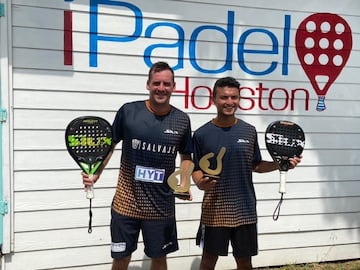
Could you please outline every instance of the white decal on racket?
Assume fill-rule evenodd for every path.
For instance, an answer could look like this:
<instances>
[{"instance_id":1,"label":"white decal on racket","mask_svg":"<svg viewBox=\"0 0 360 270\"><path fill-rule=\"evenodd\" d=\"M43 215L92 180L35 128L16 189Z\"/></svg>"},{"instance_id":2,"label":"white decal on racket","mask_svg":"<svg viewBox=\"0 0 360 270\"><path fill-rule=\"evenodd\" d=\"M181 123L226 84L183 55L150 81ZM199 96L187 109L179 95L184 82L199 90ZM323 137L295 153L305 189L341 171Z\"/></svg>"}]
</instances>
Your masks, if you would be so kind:
<instances>
[{"instance_id":1,"label":"white decal on racket","mask_svg":"<svg viewBox=\"0 0 360 270\"><path fill-rule=\"evenodd\" d=\"M296 147L300 146L303 148L305 147L305 143L304 141L300 139L288 138L281 134L269 133L268 133L264 136L266 136L266 143L277 145L285 146L290 147Z\"/></svg>"}]
</instances>

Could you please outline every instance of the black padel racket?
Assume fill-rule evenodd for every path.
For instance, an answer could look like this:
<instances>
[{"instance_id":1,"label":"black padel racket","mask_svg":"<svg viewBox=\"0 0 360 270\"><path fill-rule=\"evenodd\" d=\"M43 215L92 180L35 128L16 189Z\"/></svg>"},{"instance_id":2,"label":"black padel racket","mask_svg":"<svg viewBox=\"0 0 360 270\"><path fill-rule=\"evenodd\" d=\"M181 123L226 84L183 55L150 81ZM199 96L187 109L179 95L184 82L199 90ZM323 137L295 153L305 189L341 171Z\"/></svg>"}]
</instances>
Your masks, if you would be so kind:
<instances>
[{"instance_id":1,"label":"black padel racket","mask_svg":"<svg viewBox=\"0 0 360 270\"><path fill-rule=\"evenodd\" d=\"M290 167L290 163L289 159L295 157L299 157L303 151L305 144L305 135L301 127L296 124L296 123L288 121L275 121L270 124L267 128L265 133L265 137L266 147L273 160L278 163L280 174L280 178L279 193L281 193L281 198L277 210L279 214L280 206L282 201L283 195L286 191L285 185L287 172ZM278 214L275 218L275 212L274 215L275 221L278 217Z\"/></svg>"},{"instance_id":2,"label":"black padel racket","mask_svg":"<svg viewBox=\"0 0 360 270\"><path fill-rule=\"evenodd\" d=\"M94 116L82 116L84 117L79 117L71 121L66 128L65 137L66 146L69 153L84 172L91 178L97 171L111 150L113 142L112 137L112 128L108 121L102 118ZM90 200L90 215L89 232L91 232L91 201L94 197L93 185L87 188L86 198Z\"/></svg>"}]
</instances>

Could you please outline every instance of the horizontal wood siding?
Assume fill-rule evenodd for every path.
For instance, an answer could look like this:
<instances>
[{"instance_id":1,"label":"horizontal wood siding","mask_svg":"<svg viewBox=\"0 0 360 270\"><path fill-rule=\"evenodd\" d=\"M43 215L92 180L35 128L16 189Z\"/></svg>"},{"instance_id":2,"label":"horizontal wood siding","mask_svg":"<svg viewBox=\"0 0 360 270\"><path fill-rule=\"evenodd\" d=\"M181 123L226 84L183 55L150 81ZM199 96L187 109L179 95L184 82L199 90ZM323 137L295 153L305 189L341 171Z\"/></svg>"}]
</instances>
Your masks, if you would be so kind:
<instances>
[{"instance_id":1,"label":"horizontal wood siding","mask_svg":"<svg viewBox=\"0 0 360 270\"><path fill-rule=\"evenodd\" d=\"M150 44L173 44L178 39L177 32L170 28L155 29L151 38L144 38L144 31L151 24L158 22L170 22L181 26L185 33L184 67L176 71L177 90L173 95L171 103L190 114L193 131L217 114L214 106L204 110L209 101L208 90L217 78L224 76L234 76L245 86L256 88L261 83L269 89L282 87L288 91L305 87L310 95L307 109L305 95L299 95L294 103L294 109L272 110L267 102L270 92L264 92L264 104L260 108L258 93L244 92L241 106L249 107L251 98L256 104L252 110L239 110L236 116L256 126L263 159L271 159L265 148L264 135L267 125L274 120L285 119L298 123L307 134L303 161L297 169L288 172L287 188L278 221L273 221L272 216L280 197L278 192L279 173L253 174L258 203L259 255L253 258L255 267L310 262L319 262L360 258L360 93L360 0L346 0L340 5L336 0L306 1L301 0L285 1L224 1L210 0L176 1L167 0L145 1L136 0L126 1L140 8L144 16L142 34L135 42L98 42L98 67L89 67L89 1L12 0L11 10L12 52L10 56L12 72L12 101L10 115L13 140L13 178L9 180L13 191L11 202L11 227L4 229L11 232L12 252L5 255L5 270L43 270L47 269L98 270L110 269L110 205L116 184L121 151L120 144L95 188L93 204L93 233L88 235L88 203L82 188L80 170L66 151L64 140L65 127L74 118L81 115L97 115L112 122L116 111L125 102L147 98L148 93L145 87L148 69L144 62L143 53ZM323 113L315 110L317 97L297 58L295 47L295 34L299 23L309 15L318 12L331 12L343 16L352 28L353 46L348 63L325 97L327 108ZM245 64L252 70L265 70L271 61L279 62L276 71L266 76L249 75L240 68L236 60L236 45L233 52L233 70L218 74L207 74L195 70L190 63L189 40L194 29L202 25L216 25L225 29L229 10L235 13L234 42L248 29L264 28L274 33L279 42L279 54L273 56L251 55ZM195 245L195 235L198 227L203 193L192 184L194 200L190 202L176 201L180 250L169 255L169 269L198 269L202 250ZM197 64L210 70L223 66L227 43L219 32L203 32L197 39ZM116 6L102 5L99 9L99 35L127 36L135 29L131 21L133 12ZM73 65L64 65L63 42L64 10L71 10L73 15ZM291 16L288 75L281 74L285 14ZM150 260L144 255L142 239L132 258L130 270L147 269ZM150 60L165 60L174 65L178 64L177 49L172 48L154 50ZM249 39L249 48L263 50L271 50L268 37L259 35L258 39ZM220 257L216 270L236 269L232 256ZM282 108L285 104L283 98L275 95L271 107ZM183 94L187 86L190 94L197 94L193 100ZM201 90L194 91L195 86L202 86Z\"/></svg>"}]
</instances>

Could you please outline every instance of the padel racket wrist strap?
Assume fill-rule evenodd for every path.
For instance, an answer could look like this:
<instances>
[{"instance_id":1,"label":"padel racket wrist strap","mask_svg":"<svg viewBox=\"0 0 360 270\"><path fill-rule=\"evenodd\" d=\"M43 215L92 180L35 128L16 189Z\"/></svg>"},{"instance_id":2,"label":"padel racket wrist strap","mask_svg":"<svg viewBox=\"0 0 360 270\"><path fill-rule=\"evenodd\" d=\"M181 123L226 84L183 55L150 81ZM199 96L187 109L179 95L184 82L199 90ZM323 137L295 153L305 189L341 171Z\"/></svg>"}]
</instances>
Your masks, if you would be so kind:
<instances>
[{"instance_id":1,"label":"padel racket wrist strap","mask_svg":"<svg viewBox=\"0 0 360 270\"><path fill-rule=\"evenodd\" d=\"M92 199L89 199L89 222L88 229L88 233L92 233Z\"/></svg>"},{"instance_id":2,"label":"padel racket wrist strap","mask_svg":"<svg viewBox=\"0 0 360 270\"><path fill-rule=\"evenodd\" d=\"M283 200L283 193L281 193L281 197L276 208L275 209L273 215L273 219L274 221L278 220L280 214L280 210Z\"/></svg>"}]
</instances>

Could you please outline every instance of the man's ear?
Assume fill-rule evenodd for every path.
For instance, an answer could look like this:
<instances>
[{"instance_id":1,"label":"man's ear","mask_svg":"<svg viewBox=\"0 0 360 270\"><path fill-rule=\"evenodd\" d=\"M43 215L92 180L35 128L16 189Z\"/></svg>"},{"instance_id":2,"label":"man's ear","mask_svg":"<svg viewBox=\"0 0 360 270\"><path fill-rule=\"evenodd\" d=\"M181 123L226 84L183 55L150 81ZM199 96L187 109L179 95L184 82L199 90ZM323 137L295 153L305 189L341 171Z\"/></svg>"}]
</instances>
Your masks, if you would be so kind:
<instances>
[{"instance_id":1,"label":"man's ear","mask_svg":"<svg viewBox=\"0 0 360 270\"><path fill-rule=\"evenodd\" d=\"M149 90L150 90L150 87L149 82L150 84L149 80L147 80L146 85L146 89Z\"/></svg>"}]
</instances>

